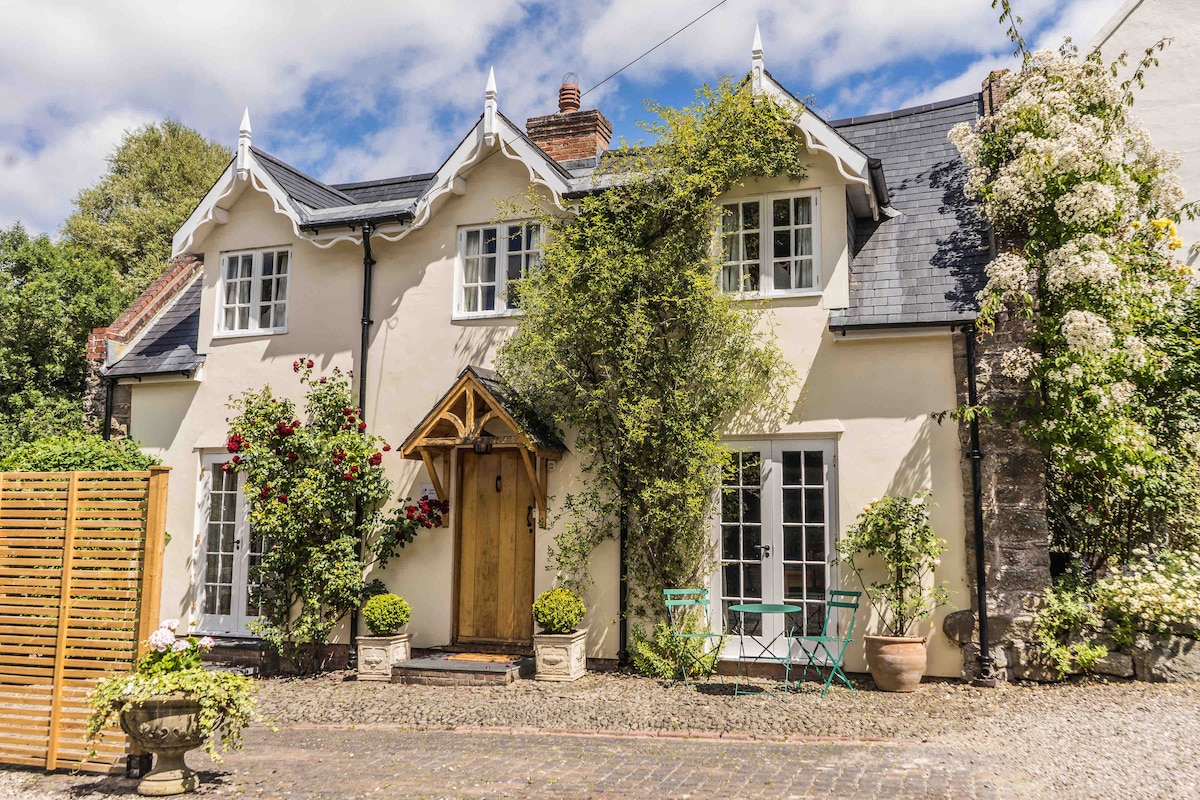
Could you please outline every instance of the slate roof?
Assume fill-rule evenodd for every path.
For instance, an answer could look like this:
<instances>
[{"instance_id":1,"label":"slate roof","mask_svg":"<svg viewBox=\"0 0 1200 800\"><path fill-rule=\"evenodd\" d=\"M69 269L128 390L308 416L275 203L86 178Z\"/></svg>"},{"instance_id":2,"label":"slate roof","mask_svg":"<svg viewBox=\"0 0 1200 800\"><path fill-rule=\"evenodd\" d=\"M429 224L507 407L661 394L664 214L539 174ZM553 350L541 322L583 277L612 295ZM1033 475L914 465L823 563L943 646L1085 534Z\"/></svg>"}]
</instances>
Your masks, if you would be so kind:
<instances>
[{"instance_id":1,"label":"slate roof","mask_svg":"<svg viewBox=\"0 0 1200 800\"><path fill-rule=\"evenodd\" d=\"M838 120L830 123L841 135L873 158L881 159L891 194L891 207L901 215L891 218L856 220L850 272L850 308L833 313L829 326L836 329L893 325L943 324L974 319L977 313L976 293L984 286L984 267L990 258L988 230L976 204L963 195L967 168L946 136L953 124L976 121L980 112L979 94L878 115Z\"/></svg>"},{"instance_id":2,"label":"slate roof","mask_svg":"<svg viewBox=\"0 0 1200 800\"><path fill-rule=\"evenodd\" d=\"M351 197L358 203L370 203L374 202L417 198L423 194L437 173L420 173L416 174L356 183L336 184L331 187Z\"/></svg>"},{"instance_id":3,"label":"slate roof","mask_svg":"<svg viewBox=\"0 0 1200 800\"><path fill-rule=\"evenodd\" d=\"M202 280L198 275L178 296L175 302L154 321L142 336L120 360L102 372L106 377L127 377L186 372L192 372L204 362L204 356L197 354Z\"/></svg>"},{"instance_id":4,"label":"slate roof","mask_svg":"<svg viewBox=\"0 0 1200 800\"><path fill-rule=\"evenodd\" d=\"M253 146L251 150L267 172L282 187L294 204L298 201L303 206L298 206L296 210L302 213L307 209L319 209L356 204L356 198L314 179L288 164Z\"/></svg>"}]
</instances>

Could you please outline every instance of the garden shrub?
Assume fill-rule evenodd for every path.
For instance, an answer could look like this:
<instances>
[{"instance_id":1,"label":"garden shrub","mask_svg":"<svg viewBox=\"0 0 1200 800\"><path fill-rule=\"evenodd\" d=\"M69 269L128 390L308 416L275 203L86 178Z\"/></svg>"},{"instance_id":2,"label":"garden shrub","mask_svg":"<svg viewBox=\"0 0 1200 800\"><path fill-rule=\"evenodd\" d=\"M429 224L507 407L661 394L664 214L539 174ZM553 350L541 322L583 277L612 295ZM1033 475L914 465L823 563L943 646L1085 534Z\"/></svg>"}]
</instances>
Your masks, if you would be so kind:
<instances>
[{"instance_id":1,"label":"garden shrub","mask_svg":"<svg viewBox=\"0 0 1200 800\"><path fill-rule=\"evenodd\" d=\"M715 672L724 640L720 639L714 647L711 640L703 638L690 638L682 639L674 637L667 622L658 621L649 635L639 626L632 627L629 654L634 669L643 675L664 680L674 680L682 678L680 667L681 660L689 666L689 678L707 678ZM681 625L683 633L702 633L702 624L692 616Z\"/></svg>"},{"instance_id":2,"label":"garden shrub","mask_svg":"<svg viewBox=\"0 0 1200 800\"><path fill-rule=\"evenodd\" d=\"M388 636L396 634L411 619L411 605L401 597L391 593L372 595L362 607L362 619L375 636Z\"/></svg>"},{"instance_id":3,"label":"garden shrub","mask_svg":"<svg viewBox=\"0 0 1200 800\"><path fill-rule=\"evenodd\" d=\"M572 632L582 620L587 610L582 600L575 592L561 586L542 593L534 602L532 611L534 620L544 633L553 634L563 634Z\"/></svg>"},{"instance_id":4,"label":"garden shrub","mask_svg":"<svg viewBox=\"0 0 1200 800\"><path fill-rule=\"evenodd\" d=\"M1097 607L1100 614L1116 623L1118 642L1131 643L1135 630L1164 634L1180 634L1200 639L1200 554L1163 551L1155 553L1142 549L1135 552L1137 559L1120 570L1105 577L1098 582L1095 593Z\"/></svg>"},{"instance_id":5,"label":"garden shrub","mask_svg":"<svg viewBox=\"0 0 1200 800\"><path fill-rule=\"evenodd\" d=\"M38 439L14 448L0 463L0 471L56 472L71 471L142 471L161 462L157 457L144 453L136 441L128 438L104 440L100 435L80 432Z\"/></svg>"},{"instance_id":6,"label":"garden shrub","mask_svg":"<svg viewBox=\"0 0 1200 800\"><path fill-rule=\"evenodd\" d=\"M1045 594L1046 605L1036 615L1034 623L1034 636L1042 651L1052 662L1060 678L1075 669L1090 670L1096 662L1108 655L1107 646L1072 640L1073 636L1090 629L1095 630L1102 627L1103 621L1092 604L1092 586L1072 577L1060 581Z\"/></svg>"}]
</instances>

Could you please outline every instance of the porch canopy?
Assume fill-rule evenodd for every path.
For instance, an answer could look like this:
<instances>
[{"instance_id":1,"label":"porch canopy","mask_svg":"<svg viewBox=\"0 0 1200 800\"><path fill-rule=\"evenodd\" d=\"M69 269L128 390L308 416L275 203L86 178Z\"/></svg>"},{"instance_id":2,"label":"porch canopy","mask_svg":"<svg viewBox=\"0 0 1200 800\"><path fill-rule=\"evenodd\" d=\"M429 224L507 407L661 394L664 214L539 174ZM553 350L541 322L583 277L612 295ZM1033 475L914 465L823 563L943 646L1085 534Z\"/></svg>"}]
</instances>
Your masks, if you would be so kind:
<instances>
[{"instance_id":1,"label":"porch canopy","mask_svg":"<svg viewBox=\"0 0 1200 800\"><path fill-rule=\"evenodd\" d=\"M501 384L493 371L469 365L460 374L452 386L401 445L400 452L404 458L423 461L439 499L448 500L450 456L456 448L471 448L477 453L490 453L493 448L513 448L519 451L534 492L541 528L547 525L546 497L548 461L558 459L567 450L552 426L522 410Z\"/></svg>"}]
</instances>

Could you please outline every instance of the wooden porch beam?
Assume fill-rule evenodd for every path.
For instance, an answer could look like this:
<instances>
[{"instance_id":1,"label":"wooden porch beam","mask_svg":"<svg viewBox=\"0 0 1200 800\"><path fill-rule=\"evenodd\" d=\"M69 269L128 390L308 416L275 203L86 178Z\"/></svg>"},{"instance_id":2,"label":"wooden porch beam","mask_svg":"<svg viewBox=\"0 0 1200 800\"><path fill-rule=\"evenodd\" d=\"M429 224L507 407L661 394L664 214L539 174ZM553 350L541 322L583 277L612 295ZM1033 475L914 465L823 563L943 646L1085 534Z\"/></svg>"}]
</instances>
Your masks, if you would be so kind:
<instances>
[{"instance_id":1,"label":"wooden porch beam","mask_svg":"<svg viewBox=\"0 0 1200 800\"><path fill-rule=\"evenodd\" d=\"M540 526L545 528L547 524L547 515L546 502L542 488L530 453L528 449L521 447L520 450L527 473L533 488L538 509Z\"/></svg>"},{"instance_id":2,"label":"wooden porch beam","mask_svg":"<svg viewBox=\"0 0 1200 800\"><path fill-rule=\"evenodd\" d=\"M423 462L432 482L439 501L443 501L448 500L448 496L444 493L443 485L428 450L421 448L420 453Z\"/></svg>"}]
</instances>

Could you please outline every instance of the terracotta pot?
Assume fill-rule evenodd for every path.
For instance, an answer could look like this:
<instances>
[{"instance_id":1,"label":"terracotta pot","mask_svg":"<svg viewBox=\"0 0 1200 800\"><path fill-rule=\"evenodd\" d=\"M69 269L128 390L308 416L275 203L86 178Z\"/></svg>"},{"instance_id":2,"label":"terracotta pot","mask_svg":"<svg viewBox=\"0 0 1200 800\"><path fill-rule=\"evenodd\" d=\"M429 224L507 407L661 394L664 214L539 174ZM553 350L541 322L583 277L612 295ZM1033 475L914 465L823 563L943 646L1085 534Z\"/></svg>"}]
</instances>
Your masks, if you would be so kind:
<instances>
[{"instance_id":1,"label":"terracotta pot","mask_svg":"<svg viewBox=\"0 0 1200 800\"><path fill-rule=\"evenodd\" d=\"M137 788L138 794L152 796L167 796L194 791L198 784L195 772L186 766L184 756L187 751L201 745L204 740L199 730L200 703L190 695L176 693L152 697L129 711L121 714L120 726L142 749L155 755L154 768L143 777Z\"/></svg>"},{"instance_id":2,"label":"terracotta pot","mask_svg":"<svg viewBox=\"0 0 1200 800\"><path fill-rule=\"evenodd\" d=\"M874 681L880 690L898 692L913 692L918 687L927 667L926 639L922 637L867 636L865 638L865 651L868 667Z\"/></svg>"}]
</instances>

